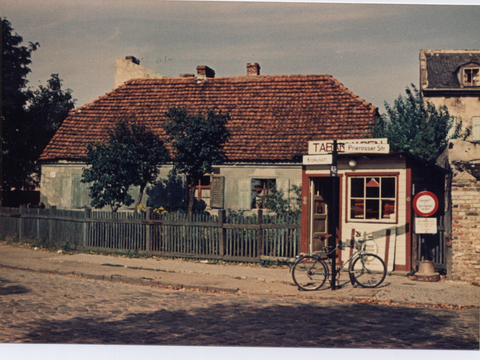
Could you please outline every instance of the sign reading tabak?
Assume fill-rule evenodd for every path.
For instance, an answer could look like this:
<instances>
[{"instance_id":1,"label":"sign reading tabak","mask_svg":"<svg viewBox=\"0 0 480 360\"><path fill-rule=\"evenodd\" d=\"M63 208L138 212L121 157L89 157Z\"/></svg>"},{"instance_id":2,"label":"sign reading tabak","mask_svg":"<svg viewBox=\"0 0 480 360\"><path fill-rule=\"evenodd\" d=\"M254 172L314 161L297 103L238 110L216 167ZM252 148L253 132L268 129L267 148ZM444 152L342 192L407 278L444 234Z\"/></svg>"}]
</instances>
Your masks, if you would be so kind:
<instances>
[{"instance_id":1,"label":"sign reading tabak","mask_svg":"<svg viewBox=\"0 0 480 360\"><path fill-rule=\"evenodd\" d=\"M389 146L387 138L377 138L373 139L360 139L338 140L337 143L337 148L338 152L351 153L389 153ZM333 140L328 140L326 141L309 141L308 146L308 155L322 155L331 153L333 150Z\"/></svg>"}]
</instances>

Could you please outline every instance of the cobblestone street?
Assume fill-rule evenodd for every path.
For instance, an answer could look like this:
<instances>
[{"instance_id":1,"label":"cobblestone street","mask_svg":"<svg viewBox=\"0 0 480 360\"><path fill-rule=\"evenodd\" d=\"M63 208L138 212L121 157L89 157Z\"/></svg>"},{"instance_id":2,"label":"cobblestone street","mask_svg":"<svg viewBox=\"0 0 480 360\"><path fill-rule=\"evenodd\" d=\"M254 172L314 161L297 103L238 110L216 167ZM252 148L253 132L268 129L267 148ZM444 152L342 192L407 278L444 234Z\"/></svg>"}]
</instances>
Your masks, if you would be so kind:
<instances>
[{"instance_id":1,"label":"cobblestone street","mask_svg":"<svg viewBox=\"0 0 480 360\"><path fill-rule=\"evenodd\" d=\"M0 272L0 342L9 343L132 344L271 347L358 348L381 349L449 349L478 350L478 309L439 309L428 307L389 306L291 297L239 295L172 290L25 271L2 268Z\"/></svg>"}]
</instances>

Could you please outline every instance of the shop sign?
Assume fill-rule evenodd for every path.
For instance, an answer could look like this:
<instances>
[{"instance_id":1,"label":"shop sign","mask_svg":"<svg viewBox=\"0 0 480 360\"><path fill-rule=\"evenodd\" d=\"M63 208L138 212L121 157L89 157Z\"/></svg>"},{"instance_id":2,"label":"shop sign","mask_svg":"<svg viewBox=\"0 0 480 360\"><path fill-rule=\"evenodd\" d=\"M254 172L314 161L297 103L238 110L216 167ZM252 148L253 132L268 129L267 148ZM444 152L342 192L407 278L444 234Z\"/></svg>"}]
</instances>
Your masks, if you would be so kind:
<instances>
[{"instance_id":1,"label":"shop sign","mask_svg":"<svg viewBox=\"0 0 480 360\"><path fill-rule=\"evenodd\" d=\"M345 146L348 144L357 144L372 145L381 144L388 145L388 138L381 138L367 139L359 139L337 140L337 151L340 153L345 151ZM329 140L325 141L308 141L308 155L314 155L327 154L332 153L333 149L333 140Z\"/></svg>"},{"instance_id":2,"label":"shop sign","mask_svg":"<svg viewBox=\"0 0 480 360\"><path fill-rule=\"evenodd\" d=\"M426 217L431 216L436 213L439 205L438 199L437 199L436 195L431 192L427 191L420 192L414 197L413 204L414 211L420 216Z\"/></svg>"},{"instance_id":3,"label":"shop sign","mask_svg":"<svg viewBox=\"0 0 480 360\"><path fill-rule=\"evenodd\" d=\"M303 165L328 165L332 164L332 155L304 155L303 158Z\"/></svg>"},{"instance_id":4,"label":"shop sign","mask_svg":"<svg viewBox=\"0 0 480 360\"><path fill-rule=\"evenodd\" d=\"M418 217L416 218L415 219L415 233L418 234L436 234L437 232L437 218Z\"/></svg>"}]
</instances>

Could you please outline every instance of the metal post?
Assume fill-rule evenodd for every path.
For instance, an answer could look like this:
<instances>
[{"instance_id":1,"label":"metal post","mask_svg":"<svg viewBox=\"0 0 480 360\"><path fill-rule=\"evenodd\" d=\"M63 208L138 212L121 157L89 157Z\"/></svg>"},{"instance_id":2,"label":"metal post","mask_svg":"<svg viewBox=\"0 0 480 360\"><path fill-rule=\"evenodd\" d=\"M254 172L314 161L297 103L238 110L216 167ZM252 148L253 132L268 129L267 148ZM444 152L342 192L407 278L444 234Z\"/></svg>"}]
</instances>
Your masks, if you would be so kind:
<instances>
[{"instance_id":1,"label":"metal post","mask_svg":"<svg viewBox=\"0 0 480 360\"><path fill-rule=\"evenodd\" d=\"M332 202L330 218L331 218L330 225L330 233L334 248L336 245L336 235L337 219L338 207L337 207L339 198L338 195L338 182L337 153L337 140L333 140L332 163L330 175L332 182ZM331 289L336 291L336 250L335 247L332 253L332 267L331 271L332 275L331 280Z\"/></svg>"}]
</instances>

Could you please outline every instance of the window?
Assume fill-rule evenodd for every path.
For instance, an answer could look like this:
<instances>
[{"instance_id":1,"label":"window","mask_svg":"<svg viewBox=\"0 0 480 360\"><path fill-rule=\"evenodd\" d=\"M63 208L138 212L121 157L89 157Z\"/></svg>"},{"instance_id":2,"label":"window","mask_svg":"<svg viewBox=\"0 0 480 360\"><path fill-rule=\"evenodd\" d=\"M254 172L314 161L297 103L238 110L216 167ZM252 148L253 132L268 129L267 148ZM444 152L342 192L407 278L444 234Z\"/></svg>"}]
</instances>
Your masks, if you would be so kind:
<instances>
[{"instance_id":1,"label":"window","mask_svg":"<svg viewBox=\"0 0 480 360\"><path fill-rule=\"evenodd\" d=\"M254 208L265 209L265 204L261 202L260 197L270 194L273 190L276 184L276 179L252 179L251 184L252 194L251 207Z\"/></svg>"},{"instance_id":2,"label":"window","mask_svg":"<svg viewBox=\"0 0 480 360\"><path fill-rule=\"evenodd\" d=\"M472 68L464 68L463 71L463 82L464 86L480 86L480 68L476 67L478 68L470 67Z\"/></svg>"},{"instance_id":3,"label":"window","mask_svg":"<svg viewBox=\"0 0 480 360\"><path fill-rule=\"evenodd\" d=\"M202 176L202 178L198 180L198 182L195 186L195 195L199 201L200 199L210 198L210 185L211 179L210 175L204 175L206 176ZM189 187L191 186L190 184Z\"/></svg>"},{"instance_id":4,"label":"window","mask_svg":"<svg viewBox=\"0 0 480 360\"><path fill-rule=\"evenodd\" d=\"M393 176L367 176L363 177L349 177L349 220L353 221L357 220L380 221L396 221L396 185L397 179Z\"/></svg>"}]
</instances>

